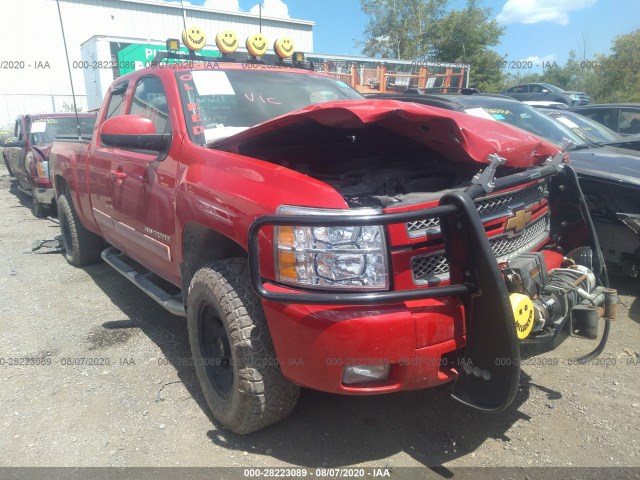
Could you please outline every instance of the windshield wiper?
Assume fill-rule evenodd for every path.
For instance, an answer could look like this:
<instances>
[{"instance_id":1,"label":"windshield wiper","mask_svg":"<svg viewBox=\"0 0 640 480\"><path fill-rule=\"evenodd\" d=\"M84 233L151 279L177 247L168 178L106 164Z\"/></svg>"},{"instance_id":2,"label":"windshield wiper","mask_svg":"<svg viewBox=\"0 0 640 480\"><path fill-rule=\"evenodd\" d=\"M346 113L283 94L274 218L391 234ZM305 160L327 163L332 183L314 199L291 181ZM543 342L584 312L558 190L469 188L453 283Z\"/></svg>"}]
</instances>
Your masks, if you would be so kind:
<instances>
[{"instance_id":1,"label":"windshield wiper","mask_svg":"<svg viewBox=\"0 0 640 480\"><path fill-rule=\"evenodd\" d=\"M580 150L588 148L592 148L600 145L596 144L598 143L592 142L590 143L582 143L578 144L574 143L573 144L569 146L568 151L573 151Z\"/></svg>"}]
</instances>

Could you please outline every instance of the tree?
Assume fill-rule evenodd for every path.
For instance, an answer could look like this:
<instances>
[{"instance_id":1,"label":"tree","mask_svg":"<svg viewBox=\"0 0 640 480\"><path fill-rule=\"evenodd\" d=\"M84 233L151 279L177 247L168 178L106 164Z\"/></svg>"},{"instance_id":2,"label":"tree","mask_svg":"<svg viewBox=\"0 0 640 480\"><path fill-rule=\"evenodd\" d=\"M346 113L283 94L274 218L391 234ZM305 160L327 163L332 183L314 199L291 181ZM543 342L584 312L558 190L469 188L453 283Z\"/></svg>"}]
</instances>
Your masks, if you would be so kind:
<instances>
[{"instance_id":1,"label":"tree","mask_svg":"<svg viewBox=\"0 0 640 480\"><path fill-rule=\"evenodd\" d=\"M416 60L424 57L427 51L426 34L430 25L441 19L449 0L361 0L361 8L370 18L364 33L365 41L361 43L363 53L367 56Z\"/></svg>"},{"instance_id":2,"label":"tree","mask_svg":"<svg viewBox=\"0 0 640 480\"><path fill-rule=\"evenodd\" d=\"M502 68L503 58L497 53L487 47L498 45L505 28L498 25L495 19L491 19L492 15L491 9L480 7L477 0L467 0L466 9L451 12L433 25L426 36L430 46L429 59L442 62L466 63L470 65L470 85L482 91L501 91L505 79L505 75Z\"/></svg>"},{"instance_id":3,"label":"tree","mask_svg":"<svg viewBox=\"0 0 640 480\"><path fill-rule=\"evenodd\" d=\"M76 111L74 104L75 103L71 102L63 101L62 110L64 112L79 113L83 110L82 106L78 106Z\"/></svg>"},{"instance_id":4,"label":"tree","mask_svg":"<svg viewBox=\"0 0 640 480\"><path fill-rule=\"evenodd\" d=\"M432 26L426 35L431 47L430 56L432 60L444 62L468 62L475 57L485 52L489 46L498 45L505 28L498 25L495 19L490 19L492 12L490 8L479 8L477 0L468 0L465 9L451 12Z\"/></svg>"},{"instance_id":5,"label":"tree","mask_svg":"<svg viewBox=\"0 0 640 480\"><path fill-rule=\"evenodd\" d=\"M640 30L636 30L628 34L615 37L611 56L598 56L594 62L596 64L594 86L598 90L594 91L594 100L602 102L640 102Z\"/></svg>"},{"instance_id":6,"label":"tree","mask_svg":"<svg viewBox=\"0 0 640 480\"><path fill-rule=\"evenodd\" d=\"M503 57L493 50L488 49L484 49L472 57L469 62L470 66L469 78L470 78L469 86L477 89L482 92L498 92L504 89L506 76L502 69Z\"/></svg>"},{"instance_id":7,"label":"tree","mask_svg":"<svg viewBox=\"0 0 640 480\"><path fill-rule=\"evenodd\" d=\"M552 84L564 89L582 91L588 93L593 103L624 102L640 102L640 30L615 38L610 56L599 54L590 59L586 58L584 48L582 54L582 60L578 59L575 51L569 51L567 63L563 66L555 66L551 68L545 68L541 74L530 74L522 76L509 76L507 86L525 83L534 83L543 82Z\"/></svg>"}]
</instances>

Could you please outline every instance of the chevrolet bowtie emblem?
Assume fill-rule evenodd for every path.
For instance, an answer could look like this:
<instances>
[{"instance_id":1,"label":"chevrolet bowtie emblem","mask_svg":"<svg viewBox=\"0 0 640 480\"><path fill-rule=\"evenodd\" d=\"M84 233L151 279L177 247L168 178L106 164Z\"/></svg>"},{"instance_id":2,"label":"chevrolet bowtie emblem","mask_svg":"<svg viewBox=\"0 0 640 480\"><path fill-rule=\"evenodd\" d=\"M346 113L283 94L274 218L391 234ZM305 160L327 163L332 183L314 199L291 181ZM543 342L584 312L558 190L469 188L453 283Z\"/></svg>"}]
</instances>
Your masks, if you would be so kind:
<instances>
[{"instance_id":1,"label":"chevrolet bowtie emblem","mask_svg":"<svg viewBox=\"0 0 640 480\"><path fill-rule=\"evenodd\" d=\"M517 211L513 217L509 218L506 224L505 228L505 232L513 231L517 233L524 229L531 219L532 213L522 209Z\"/></svg>"}]
</instances>

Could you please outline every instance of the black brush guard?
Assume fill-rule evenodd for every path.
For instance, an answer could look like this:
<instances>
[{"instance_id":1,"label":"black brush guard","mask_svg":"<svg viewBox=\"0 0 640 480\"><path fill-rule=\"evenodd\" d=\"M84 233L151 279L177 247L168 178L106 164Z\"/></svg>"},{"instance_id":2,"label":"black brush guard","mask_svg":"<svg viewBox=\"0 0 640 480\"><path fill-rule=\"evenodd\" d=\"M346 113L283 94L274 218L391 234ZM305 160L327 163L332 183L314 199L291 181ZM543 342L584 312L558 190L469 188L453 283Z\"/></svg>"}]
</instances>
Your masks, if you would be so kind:
<instances>
[{"instance_id":1,"label":"black brush guard","mask_svg":"<svg viewBox=\"0 0 640 480\"><path fill-rule=\"evenodd\" d=\"M518 341L508 292L475 204L474 200L486 193L480 185L473 185L464 191L445 194L437 207L416 211L379 215L330 216L326 215L268 215L255 219L249 231L249 262L251 283L256 292L266 300L294 304L367 305L452 296L462 296L466 311L466 348L457 379L453 387L453 397L466 405L488 412L498 412L508 407L516 395L519 382L521 348L527 356L539 354L553 349L570 333L564 329L557 329L554 336L542 342L534 340L528 349L529 340ZM399 291L367 292L319 292L295 288L296 293L268 291L259 269L259 231L267 225L320 226L363 226L395 224L440 217L446 255L450 268L450 285ZM556 174L555 166L547 165L494 180L494 190L501 190ZM596 276L603 267L599 244L573 169L565 167L566 183L576 191L578 203L588 226L597 263Z\"/></svg>"}]
</instances>

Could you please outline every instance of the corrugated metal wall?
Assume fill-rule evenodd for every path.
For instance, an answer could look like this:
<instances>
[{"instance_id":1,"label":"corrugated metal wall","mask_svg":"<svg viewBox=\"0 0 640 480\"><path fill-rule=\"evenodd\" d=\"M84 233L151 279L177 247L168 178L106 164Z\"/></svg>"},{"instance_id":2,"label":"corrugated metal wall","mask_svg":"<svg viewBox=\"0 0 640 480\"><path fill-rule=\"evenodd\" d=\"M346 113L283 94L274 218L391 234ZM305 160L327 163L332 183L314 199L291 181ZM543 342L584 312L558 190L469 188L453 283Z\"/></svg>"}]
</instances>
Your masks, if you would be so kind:
<instances>
[{"instance_id":1,"label":"corrugated metal wall","mask_svg":"<svg viewBox=\"0 0 640 480\"><path fill-rule=\"evenodd\" d=\"M73 10L73 14L77 14L92 27L92 31L83 41L94 35L133 37L160 40L170 37L179 37L183 29L183 16L178 4L169 4L149 1L141 2L122 0L61 0L65 12ZM258 31L258 17L251 14L236 14L228 12L216 12L193 6L185 6L187 26L194 24L203 29L207 35L207 44L214 48L214 35L221 30L231 29L235 31L241 40ZM297 20L262 18L262 32L272 44L277 37L286 35L292 38L297 49L308 52L313 51L313 39L312 32L313 22ZM73 27L79 28L80 24Z\"/></svg>"},{"instance_id":2,"label":"corrugated metal wall","mask_svg":"<svg viewBox=\"0 0 640 480\"><path fill-rule=\"evenodd\" d=\"M10 54L3 55L3 59L24 62L23 68L2 71L0 86L0 97L0 126L13 121L16 114L25 112L16 112L16 101L9 96L31 95L44 96L61 96L70 95L71 91L56 4L55 0L31 0L18 2L7 2L2 13L3 27L0 31L0 40L3 44L12 46ZM85 77L81 63L81 44L97 35L113 37L138 38L142 43L180 37L183 30L183 16L179 3L167 3L151 0L59 0L61 8L70 60L78 64L71 69L76 94L83 96L96 89L85 85ZM208 48L215 49L215 33L227 29L235 30L242 44L247 36L258 32L258 19L256 15L245 13L216 12L199 7L185 5L187 25L197 25L206 32ZM293 39L297 49L308 52L313 50L313 22L302 20L263 18L262 31L271 46L277 37L287 35ZM34 66L39 62L48 64L47 68L39 69ZM42 102L44 111L50 101Z\"/></svg>"}]
</instances>

